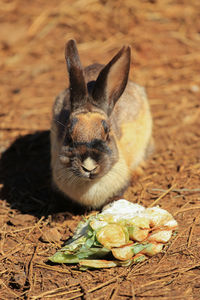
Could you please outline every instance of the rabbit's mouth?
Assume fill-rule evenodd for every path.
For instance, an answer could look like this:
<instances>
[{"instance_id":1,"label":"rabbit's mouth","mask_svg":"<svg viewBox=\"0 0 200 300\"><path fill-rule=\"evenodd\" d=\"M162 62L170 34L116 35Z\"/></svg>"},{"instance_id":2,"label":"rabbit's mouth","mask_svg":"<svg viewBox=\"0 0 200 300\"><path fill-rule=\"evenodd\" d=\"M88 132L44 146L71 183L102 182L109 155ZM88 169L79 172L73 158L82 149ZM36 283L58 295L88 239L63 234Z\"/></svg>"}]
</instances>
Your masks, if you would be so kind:
<instances>
[{"instance_id":1,"label":"rabbit's mouth","mask_svg":"<svg viewBox=\"0 0 200 300\"><path fill-rule=\"evenodd\" d=\"M86 180L88 181L92 181L100 177L101 177L100 174L99 170L98 172L99 166L95 169L91 170L90 171L81 166L79 176L80 176Z\"/></svg>"},{"instance_id":2,"label":"rabbit's mouth","mask_svg":"<svg viewBox=\"0 0 200 300\"><path fill-rule=\"evenodd\" d=\"M93 179L98 176L100 170L100 166L99 165L95 160L90 157L87 157L82 163L80 166L80 171L83 176L90 179Z\"/></svg>"}]
</instances>

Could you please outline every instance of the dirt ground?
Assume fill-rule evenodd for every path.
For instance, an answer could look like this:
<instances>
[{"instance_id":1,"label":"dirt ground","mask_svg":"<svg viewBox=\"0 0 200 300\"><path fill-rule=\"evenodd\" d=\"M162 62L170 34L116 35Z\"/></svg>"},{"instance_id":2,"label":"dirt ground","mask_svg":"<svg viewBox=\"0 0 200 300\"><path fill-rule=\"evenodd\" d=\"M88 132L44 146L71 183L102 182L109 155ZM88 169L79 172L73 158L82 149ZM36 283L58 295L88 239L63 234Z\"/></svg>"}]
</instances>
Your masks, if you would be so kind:
<instances>
[{"instance_id":1,"label":"dirt ground","mask_svg":"<svg viewBox=\"0 0 200 300\"><path fill-rule=\"evenodd\" d=\"M54 0L48 1L0 0L0 101L1 105L0 118L0 186L1 190L0 213L0 299L135 299L140 300L163 299L200 299L200 97L200 0L142 0L100 0ZM147 206L156 203L173 214L179 224L178 232L160 254L144 262L131 267L96 270L82 272L75 266L49 264L46 259L55 252L73 232L84 210L70 203L54 192L51 187L49 143L49 132L52 105L56 95L67 86L67 77L64 56L64 48L66 41L71 38L76 38L83 65L87 65L94 62L106 63L125 44L130 44L132 48L132 60L130 78L136 82L146 87L154 120L154 136L156 144L156 150L146 165L144 174L134 182L124 195L126 199Z\"/></svg>"}]
</instances>

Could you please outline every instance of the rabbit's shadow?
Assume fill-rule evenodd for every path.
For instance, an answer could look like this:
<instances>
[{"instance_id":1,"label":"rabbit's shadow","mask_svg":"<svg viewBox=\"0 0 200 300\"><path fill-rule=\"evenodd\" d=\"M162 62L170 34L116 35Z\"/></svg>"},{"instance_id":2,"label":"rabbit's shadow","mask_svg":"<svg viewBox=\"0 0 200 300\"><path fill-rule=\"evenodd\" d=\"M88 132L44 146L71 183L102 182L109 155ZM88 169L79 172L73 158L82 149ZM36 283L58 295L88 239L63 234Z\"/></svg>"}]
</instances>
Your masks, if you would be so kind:
<instances>
[{"instance_id":1,"label":"rabbit's shadow","mask_svg":"<svg viewBox=\"0 0 200 300\"><path fill-rule=\"evenodd\" d=\"M65 211L72 213L78 214L83 212L83 209L63 196L52 188L51 180L50 157L50 131L42 131L20 137L3 153L0 162L0 183L3 187L2 188L0 197L8 202L12 208L16 209L23 213L31 214L38 217Z\"/></svg>"}]
</instances>

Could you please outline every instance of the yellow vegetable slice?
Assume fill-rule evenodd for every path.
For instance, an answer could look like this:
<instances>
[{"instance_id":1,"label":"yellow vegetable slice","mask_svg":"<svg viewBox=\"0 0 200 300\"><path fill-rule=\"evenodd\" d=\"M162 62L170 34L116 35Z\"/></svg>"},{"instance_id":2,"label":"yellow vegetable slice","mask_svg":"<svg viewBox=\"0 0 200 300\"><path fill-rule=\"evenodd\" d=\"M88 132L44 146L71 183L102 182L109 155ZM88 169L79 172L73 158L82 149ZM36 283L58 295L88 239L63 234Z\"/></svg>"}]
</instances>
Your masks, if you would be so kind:
<instances>
[{"instance_id":1,"label":"yellow vegetable slice","mask_svg":"<svg viewBox=\"0 0 200 300\"><path fill-rule=\"evenodd\" d=\"M132 246L134 245L132 244L118 248L112 248L111 250L113 255L116 259L124 261L124 260L128 260L132 258L134 254L133 253Z\"/></svg>"},{"instance_id":2,"label":"yellow vegetable slice","mask_svg":"<svg viewBox=\"0 0 200 300\"><path fill-rule=\"evenodd\" d=\"M107 268L116 267L117 265L117 263L113 261L101 260L94 260L96 259L92 260L85 259L81 260L80 259L79 263L81 267L99 268Z\"/></svg>"},{"instance_id":3,"label":"yellow vegetable slice","mask_svg":"<svg viewBox=\"0 0 200 300\"><path fill-rule=\"evenodd\" d=\"M129 237L131 240L138 241L138 242L143 241L147 238L149 231L148 229L141 229L137 227L131 226L132 227L128 227Z\"/></svg>"},{"instance_id":4,"label":"yellow vegetable slice","mask_svg":"<svg viewBox=\"0 0 200 300\"><path fill-rule=\"evenodd\" d=\"M144 254L148 256L152 256L159 253L159 251L160 253L164 245L163 244L155 243L150 243L152 244L148 244L148 246L140 252L140 253Z\"/></svg>"},{"instance_id":5,"label":"yellow vegetable slice","mask_svg":"<svg viewBox=\"0 0 200 300\"><path fill-rule=\"evenodd\" d=\"M141 253L139 253L133 257L133 261L134 263L138 263L143 261L147 259L148 257L145 255Z\"/></svg>"},{"instance_id":6,"label":"yellow vegetable slice","mask_svg":"<svg viewBox=\"0 0 200 300\"><path fill-rule=\"evenodd\" d=\"M107 222L96 219L93 219L90 223L91 228L96 231L97 230L107 225L108 223Z\"/></svg>"},{"instance_id":7,"label":"yellow vegetable slice","mask_svg":"<svg viewBox=\"0 0 200 300\"><path fill-rule=\"evenodd\" d=\"M127 222L126 220L127 225L134 226L136 226L140 228L145 229L149 228L149 223L150 223L149 219L144 217L145 216L134 216L133 218L128 220Z\"/></svg>"},{"instance_id":8,"label":"yellow vegetable slice","mask_svg":"<svg viewBox=\"0 0 200 300\"><path fill-rule=\"evenodd\" d=\"M114 247L119 247L124 245L127 243L127 239L126 234L124 229L121 225L117 224L109 224L105 226L98 231L96 236L99 243L100 243L106 248L110 249Z\"/></svg>"}]
</instances>

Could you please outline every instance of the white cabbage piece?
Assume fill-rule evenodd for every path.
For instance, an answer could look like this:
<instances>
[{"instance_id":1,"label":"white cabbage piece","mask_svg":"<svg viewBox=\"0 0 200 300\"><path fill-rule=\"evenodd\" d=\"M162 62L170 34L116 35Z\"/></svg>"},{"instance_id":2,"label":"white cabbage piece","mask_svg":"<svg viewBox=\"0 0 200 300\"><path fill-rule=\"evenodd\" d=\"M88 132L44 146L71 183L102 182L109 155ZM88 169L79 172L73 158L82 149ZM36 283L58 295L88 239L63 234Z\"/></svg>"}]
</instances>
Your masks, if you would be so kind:
<instances>
[{"instance_id":1,"label":"white cabbage piece","mask_svg":"<svg viewBox=\"0 0 200 300\"><path fill-rule=\"evenodd\" d=\"M145 208L142 206L141 205L132 203L124 199L120 199L120 200L115 201L108 205L103 209L102 213L99 214L100 217L111 215L113 217L113 221L115 222L119 222L119 221L132 219L137 216L141 213L145 211Z\"/></svg>"},{"instance_id":2,"label":"white cabbage piece","mask_svg":"<svg viewBox=\"0 0 200 300\"><path fill-rule=\"evenodd\" d=\"M162 230L155 233L153 233L148 237L148 241L151 241L161 243L165 243L169 241L172 235L172 230Z\"/></svg>"},{"instance_id":3,"label":"white cabbage piece","mask_svg":"<svg viewBox=\"0 0 200 300\"><path fill-rule=\"evenodd\" d=\"M148 208L145 211L146 217L149 218L150 223L151 227L160 226L167 226L172 224L173 226L177 226L177 222L176 222L171 214L167 211L157 206L156 207Z\"/></svg>"}]
</instances>

